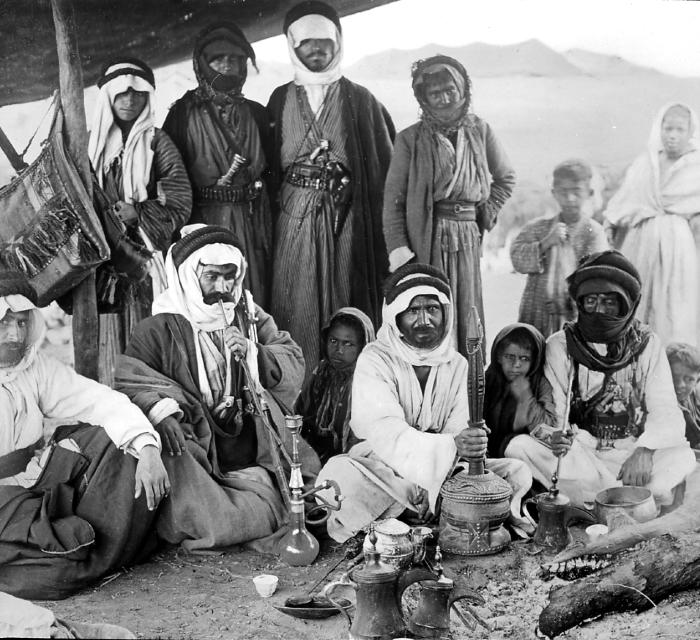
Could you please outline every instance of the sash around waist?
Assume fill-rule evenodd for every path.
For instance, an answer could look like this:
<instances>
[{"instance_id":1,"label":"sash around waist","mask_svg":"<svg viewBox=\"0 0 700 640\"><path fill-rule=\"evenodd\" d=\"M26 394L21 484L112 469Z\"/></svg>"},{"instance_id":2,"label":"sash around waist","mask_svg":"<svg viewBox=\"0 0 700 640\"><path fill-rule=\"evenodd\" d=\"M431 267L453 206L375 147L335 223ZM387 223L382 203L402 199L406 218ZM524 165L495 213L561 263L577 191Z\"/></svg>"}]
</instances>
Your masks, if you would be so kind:
<instances>
[{"instance_id":1,"label":"sash around waist","mask_svg":"<svg viewBox=\"0 0 700 640\"><path fill-rule=\"evenodd\" d=\"M451 200L442 200L434 203L433 207L433 211L435 215L440 217L463 221L476 221L476 203L467 201Z\"/></svg>"}]
</instances>

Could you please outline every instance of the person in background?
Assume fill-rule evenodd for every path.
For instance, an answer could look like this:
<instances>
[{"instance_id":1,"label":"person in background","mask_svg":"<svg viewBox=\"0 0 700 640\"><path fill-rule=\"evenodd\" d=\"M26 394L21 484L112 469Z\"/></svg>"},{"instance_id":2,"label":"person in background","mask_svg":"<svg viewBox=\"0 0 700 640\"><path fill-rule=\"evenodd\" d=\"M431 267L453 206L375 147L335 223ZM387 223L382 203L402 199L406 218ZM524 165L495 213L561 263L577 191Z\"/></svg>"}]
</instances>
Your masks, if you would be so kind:
<instances>
[{"instance_id":1,"label":"person in background","mask_svg":"<svg viewBox=\"0 0 700 640\"><path fill-rule=\"evenodd\" d=\"M421 109L421 120L398 134L384 190L383 225L391 271L413 260L435 266L447 274L452 291L455 327L452 337L455 346L462 355L466 354L467 317L472 306L476 306L481 322L485 325L483 309L480 263L482 235L495 225L498 213L511 194L515 184L515 173L503 148L489 124L470 111L472 92L471 80L462 64L449 56L440 55L415 62L412 69L413 91Z\"/></svg>"},{"instance_id":2,"label":"person in background","mask_svg":"<svg viewBox=\"0 0 700 640\"><path fill-rule=\"evenodd\" d=\"M249 264L245 285L265 309L269 301L269 264L272 258L272 225L266 181L269 121L265 107L244 97L242 92L247 76L247 61L256 62L254 50L240 29L233 23L218 23L205 28L199 35L194 46L193 65L199 87L187 92L173 104L163 125L182 154L193 189L194 202L190 222L222 226L230 229L242 243Z\"/></svg>"},{"instance_id":3,"label":"person in background","mask_svg":"<svg viewBox=\"0 0 700 640\"><path fill-rule=\"evenodd\" d=\"M552 388L544 375L545 341L541 333L532 325L516 323L504 327L497 335L491 348L491 361L485 373L484 417L486 425L490 430L488 437L489 454L493 457L503 457L506 448L511 439L520 433L528 433L542 441L548 442L552 433L558 426L552 394Z\"/></svg>"},{"instance_id":4,"label":"person in background","mask_svg":"<svg viewBox=\"0 0 700 640\"><path fill-rule=\"evenodd\" d=\"M577 507L592 502L599 491L619 485L644 486L650 490L659 506L669 506L675 502L675 489L695 467L696 461L684 434L684 422L674 391L670 368L659 337L648 327L635 318L643 285L635 267L619 251L609 250L586 257L568 279L569 293L578 306L578 318L547 339L545 374L552 387L559 429L553 433L549 447L529 435L517 435L506 448L505 455L525 461L536 480L547 487L560 455L566 455L560 464L559 487Z\"/></svg>"},{"instance_id":5,"label":"person in background","mask_svg":"<svg viewBox=\"0 0 700 640\"><path fill-rule=\"evenodd\" d=\"M685 435L693 449L700 449L700 398L698 392L698 383L700 379L700 350L692 345L680 343L672 343L666 346L666 352L671 370L676 397L685 419L686 428Z\"/></svg>"},{"instance_id":6,"label":"person in background","mask_svg":"<svg viewBox=\"0 0 700 640\"><path fill-rule=\"evenodd\" d=\"M328 325L322 332L322 358L296 402L295 412L303 416L302 435L317 453L322 464L334 455L347 452L356 441L350 429L351 388L356 361L360 353L366 345L375 339L374 329L369 318L360 310L345 306L334 313Z\"/></svg>"},{"instance_id":7,"label":"person in background","mask_svg":"<svg viewBox=\"0 0 700 640\"><path fill-rule=\"evenodd\" d=\"M101 314L99 320L99 344L107 345L100 360L100 381L111 382L113 375L112 367L116 353L123 352L134 326L142 319L150 316L153 298L164 289L163 254L170 245L174 235L187 221L191 213L192 197L190 184L180 154L168 135L155 126L154 100L155 84L153 72L144 62L134 58L120 57L106 64L97 83L99 90L93 116L87 151L97 180L113 207L114 213L126 227L125 233L154 253L149 274L143 282L135 283L118 313Z\"/></svg>"},{"instance_id":8,"label":"person in background","mask_svg":"<svg viewBox=\"0 0 700 640\"><path fill-rule=\"evenodd\" d=\"M270 98L268 108L273 125L274 153L271 162L274 168L277 217L275 231L271 311L282 329L287 330L303 349L307 379L320 358L320 333L336 309L352 305L366 313L374 325L379 322L381 306L381 284L387 272L387 258L381 224L382 195L395 132L389 113L367 89L351 82L342 75L343 39L340 20L334 7L316 0L308 0L292 7L285 17L284 28L295 80L275 89Z\"/></svg>"},{"instance_id":9,"label":"person in background","mask_svg":"<svg viewBox=\"0 0 700 640\"><path fill-rule=\"evenodd\" d=\"M652 328L664 345L675 340L700 347L700 316L698 312L700 283L697 250L700 245L700 134L697 114L687 105L675 103L662 108L653 123L646 152L637 158L628 169L621 187L609 202L604 215L613 246L627 256L640 273L643 287L637 317Z\"/></svg>"},{"instance_id":10,"label":"person in background","mask_svg":"<svg viewBox=\"0 0 700 640\"><path fill-rule=\"evenodd\" d=\"M588 164L580 160L572 159L561 163L553 170L552 194L559 208L558 214L553 217L540 217L525 224L512 243L510 249L511 261L516 272L527 274L527 279L520 303L518 321L533 325L546 338L563 327L564 322L574 320L576 316L576 305L569 297L565 278L572 273L582 257L608 248L607 240L602 226L585 213L585 207L592 194L591 184L592 172Z\"/></svg>"},{"instance_id":11,"label":"person in background","mask_svg":"<svg viewBox=\"0 0 700 640\"><path fill-rule=\"evenodd\" d=\"M160 458L160 438L142 412L124 395L77 373L71 368L39 351L45 335L44 318L36 304L36 294L23 274L2 271L0 277L0 592L32 599L57 599L65 597L112 571L140 560L154 548L153 524L158 504L170 491L170 481Z\"/></svg>"}]
</instances>

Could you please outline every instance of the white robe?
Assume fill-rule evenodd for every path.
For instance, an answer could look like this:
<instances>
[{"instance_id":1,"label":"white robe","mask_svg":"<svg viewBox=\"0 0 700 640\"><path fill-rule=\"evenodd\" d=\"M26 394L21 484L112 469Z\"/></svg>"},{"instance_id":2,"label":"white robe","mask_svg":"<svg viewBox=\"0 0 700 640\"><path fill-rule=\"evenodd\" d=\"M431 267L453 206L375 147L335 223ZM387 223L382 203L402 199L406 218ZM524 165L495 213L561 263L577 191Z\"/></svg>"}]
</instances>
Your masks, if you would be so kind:
<instances>
[{"instance_id":1,"label":"white robe","mask_svg":"<svg viewBox=\"0 0 700 640\"><path fill-rule=\"evenodd\" d=\"M569 427L574 431L575 437L570 451L562 458L559 476L559 488L578 506L593 502L598 491L623 484L616 478L621 466L637 446L653 450L652 478L648 485L658 504L669 504L672 500L672 489L694 470L696 463L694 455L685 436L685 422L676 399L669 365L659 337L653 334L644 350L638 357L635 380L646 406L647 414L643 432L638 438L630 437L614 441L614 448L607 450L597 450L598 440L588 432L568 423L574 370L573 363L567 352L565 333L561 331L552 335L547 342L545 374L553 389L553 396L561 428ZM511 441L505 452L506 456L520 459L528 464L536 480L548 487L558 460L545 445L528 435L520 435ZM579 395L584 401L598 392L604 380L604 374L579 365ZM615 381L624 388L633 384L633 365L631 364L614 374ZM600 353L604 353L605 345L593 345Z\"/></svg>"},{"instance_id":2,"label":"white robe","mask_svg":"<svg viewBox=\"0 0 700 640\"><path fill-rule=\"evenodd\" d=\"M331 458L320 472L317 485L330 478L338 482L345 498L339 511L333 512L327 524L329 536L342 542L376 519L382 517L395 517L407 508L412 508L412 498L419 487L428 491L430 507L433 512L441 486L453 468L457 455L454 437L468 426L467 360L454 350L448 361L431 367L424 394L411 364L388 349L379 340L368 345L359 356L353 378L351 427L355 435L364 440L352 448L348 454ZM488 460L487 467L506 479L514 489L512 507L515 516L519 515L520 500L531 484L531 477L525 466L516 461Z\"/></svg>"},{"instance_id":3,"label":"white robe","mask_svg":"<svg viewBox=\"0 0 700 640\"><path fill-rule=\"evenodd\" d=\"M676 341L697 345L700 338L700 322L697 318L700 302L696 242L700 247L700 236L693 238L694 232L700 230L696 217L700 212L700 125L694 111L687 107L691 114L692 134L687 151L669 167L666 173L662 176L660 161L664 153L660 129L669 104L659 112L651 130L647 152L638 157L630 167L619 190L611 199L604 214L608 224L628 231L619 250L638 268L642 283L642 298L636 314L641 321L651 326L665 344Z\"/></svg>"},{"instance_id":4,"label":"white robe","mask_svg":"<svg viewBox=\"0 0 700 640\"><path fill-rule=\"evenodd\" d=\"M160 446L160 439L148 420L138 408L124 395L92 380L79 375L71 368L45 354L37 353L28 366L17 373L11 380L0 380L0 456L31 445L42 437L48 442L59 419L64 425L80 421L102 426L116 446L137 457L143 446L150 445ZM37 479L42 469L42 448L32 459L24 472L0 480L0 484L8 484L31 487Z\"/></svg>"}]
</instances>

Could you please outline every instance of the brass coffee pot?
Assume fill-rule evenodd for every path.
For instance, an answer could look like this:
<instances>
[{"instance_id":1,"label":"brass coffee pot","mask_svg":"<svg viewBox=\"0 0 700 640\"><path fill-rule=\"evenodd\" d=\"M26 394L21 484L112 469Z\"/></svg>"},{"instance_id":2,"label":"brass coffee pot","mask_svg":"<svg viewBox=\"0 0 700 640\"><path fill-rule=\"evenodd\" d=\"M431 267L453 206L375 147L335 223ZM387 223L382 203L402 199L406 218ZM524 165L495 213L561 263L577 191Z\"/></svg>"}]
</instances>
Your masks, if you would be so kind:
<instances>
[{"instance_id":1,"label":"brass coffee pot","mask_svg":"<svg viewBox=\"0 0 700 640\"><path fill-rule=\"evenodd\" d=\"M437 575L425 568L415 568L403 573L398 568L383 562L376 548L377 537L372 524L369 536L370 546L365 552L365 564L343 575L341 580L329 583L323 591L323 595L335 606L341 610L351 624L349 637L353 640L390 640L405 635L407 625L402 608L401 599L406 588L416 582L424 580L435 580ZM351 621L346 609L332 599L332 593L340 586L348 586L355 589L357 602L354 621Z\"/></svg>"},{"instance_id":2,"label":"brass coffee pot","mask_svg":"<svg viewBox=\"0 0 700 640\"><path fill-rule=\"evenodd\" d=\"M453 580L444 576L443 569L441 563L442 555L438 544L436 548L434 570L437 576L434 580L422 582L418 604L408 623L410 633L419 638L450 638L450 610L456 602L466 599L472 604L481 605L485 604L483 598L473 591L461 586L456 587Z\"/></svg>"},{"instance_id":3,"label":"brass coffee pot","mask_svg":"<svg viewBox=\"0 0 700 640\"><path fill-rule=\"evenodd\" d=\"M505 549L510 543L510 535L502 525L510 513L510 499L513 491L507 482L492 472L485 469L483 458L467 460L469 469L455 474L444 483L440 493L442 499L439 526L439 540L443 551L466 556L493 554ZM483 353L482 355L483 331L476 307L472 307L467 318L467 335L468 385L470 426L484 428L483 411L485 383Z\"/></svg>"},{"instance_id":4,"label":"brass coffee pot","mask_svg":"<svg viewBox=\"0 0 700 640\"><path fill-rule=\"evenodd\" d=\"M559 458L557 469L552 476L552 484L549 490L526 500L524 504L535 504L538 512L538 523L533 538L534 542L548 552L554 553L559 552L573 540L567 526L574 521L584 521L592 524L597 522L596 517L591 513L583 509L571 505L568 497L560 493L558 487L558 472L561 458Z\"/></svg>"}]
</instances>

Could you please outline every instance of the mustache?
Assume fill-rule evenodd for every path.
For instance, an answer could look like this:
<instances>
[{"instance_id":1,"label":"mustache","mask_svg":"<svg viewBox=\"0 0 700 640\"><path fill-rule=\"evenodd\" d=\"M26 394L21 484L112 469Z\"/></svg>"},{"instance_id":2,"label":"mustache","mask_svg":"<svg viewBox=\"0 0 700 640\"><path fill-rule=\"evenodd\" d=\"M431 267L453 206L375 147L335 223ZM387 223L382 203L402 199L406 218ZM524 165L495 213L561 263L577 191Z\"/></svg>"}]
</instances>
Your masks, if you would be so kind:
<instances>
[{"instance_id":1,"label":"mustache","mask_svg":"<svg viewBox=\"0 0 700 640\"><path fill-rule=\"evenodd\" d=\"M235 299L231 293L216 292L203 295L203 299L204 303L209 305L218 303L221 299L222 302L235 302Z\"/></svg>"}]
</instances>

